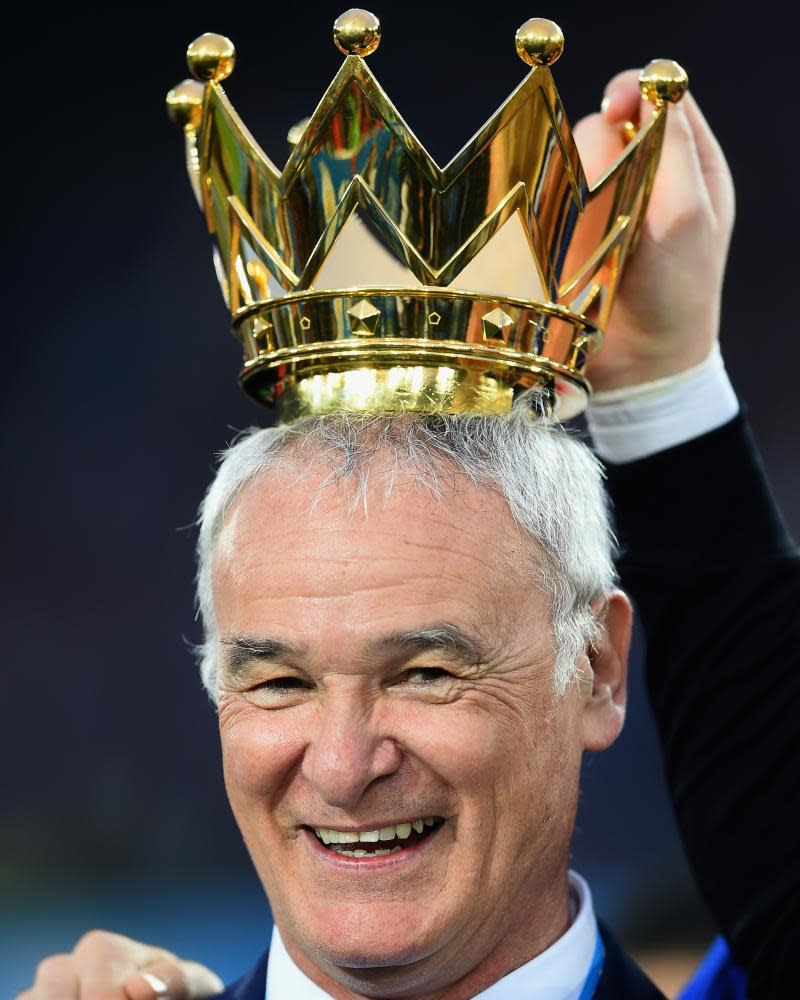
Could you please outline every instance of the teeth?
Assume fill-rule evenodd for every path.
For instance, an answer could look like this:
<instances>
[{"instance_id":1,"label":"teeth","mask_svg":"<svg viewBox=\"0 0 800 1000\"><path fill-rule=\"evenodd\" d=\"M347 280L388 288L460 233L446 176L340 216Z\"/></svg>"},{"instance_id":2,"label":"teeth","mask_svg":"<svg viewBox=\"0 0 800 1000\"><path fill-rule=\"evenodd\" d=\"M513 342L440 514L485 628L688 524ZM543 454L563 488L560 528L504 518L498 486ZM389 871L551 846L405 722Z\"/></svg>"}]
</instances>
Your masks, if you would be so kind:
<instances>
[{"instance_id":1,"label":"teeth","mask_svg":"<svg viewBox=\"0 0 800 1000\"><path fill-rule=\"evenodd\" d=\"M412 829L420 834L427 828L434 826L436 821L433 817L427 817L369 831L351 832L338 831L325 828L315 828L315 833L324 844L331 845L362 843L376 843L380 841L392 841L396 839L405 840L410 836ZM338 853L345 854L349 856L362 856L366 854L372 854L395 853L400 847L393 847L391 851L381 849L370 852L360 849L349 851L338 849Z\"/></svg>"},{"instance_id":2,"label":"teeth","mask_svg":"<svg viewBox=\"0 0 800 1000\"><path fill-rule=\"evenodd\" d=\"M401 846L396 846L390 849L378 849L372 852L359 849L353 850L347 850L342 847L334 848L335 852L341 856L354 857L358 858L363 857L370 857L388 855L396 853L402 850Z\"/></svg>"}]
</instances>

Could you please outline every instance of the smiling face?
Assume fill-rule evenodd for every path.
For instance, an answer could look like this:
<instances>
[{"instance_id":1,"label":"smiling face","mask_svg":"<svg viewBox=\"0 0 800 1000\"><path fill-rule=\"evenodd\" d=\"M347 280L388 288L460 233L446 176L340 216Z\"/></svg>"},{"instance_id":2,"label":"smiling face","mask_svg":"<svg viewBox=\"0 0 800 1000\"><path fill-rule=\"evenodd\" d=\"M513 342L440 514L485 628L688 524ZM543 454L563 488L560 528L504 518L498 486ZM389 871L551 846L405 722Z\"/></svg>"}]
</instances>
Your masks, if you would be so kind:
<instances>
[{"instance_id":1,"label":"smiling face","mask_svg":"<svg viewBox=\"0 0 800 1000\"><path fill-rule=\"evenodd\" d=\"M263 474L245 487L227 517L214 552L213 593L221 644L219 718L227 792L288 951L305 972L335 995L344 987L373 995L423 995L468 977L476 992L549 945L567 926L567 865L582 750L587 743L587 710L593 695L573 685L564 697L555 696L553 639L548 598L532 583L533 545L522 537L501 497L463 481L440 498L411 483L398 482L389 496L370 495L368 510L351 511L352 487L345 482L315 499L315 476L288 471Z\"/></svg>"}]
</instances>

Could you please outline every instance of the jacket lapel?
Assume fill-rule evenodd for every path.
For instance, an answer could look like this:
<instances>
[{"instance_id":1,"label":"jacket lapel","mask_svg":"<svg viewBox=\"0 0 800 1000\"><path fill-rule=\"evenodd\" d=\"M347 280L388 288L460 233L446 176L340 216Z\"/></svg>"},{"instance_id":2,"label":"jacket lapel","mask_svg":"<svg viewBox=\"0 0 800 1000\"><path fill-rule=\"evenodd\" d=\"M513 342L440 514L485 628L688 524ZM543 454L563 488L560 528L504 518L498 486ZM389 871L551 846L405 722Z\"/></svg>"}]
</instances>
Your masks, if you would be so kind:
<instances>
[{"instance_id":1,"label":"jacket lapel","mask_svg":"<svg viewBox=\"0 0 800 1000\"><path fill-rule=\"evenodd\" d=\"M214 1000L265 1000L268 950L261 957L253 969L225 989L223 993L218 995Z\"/></svg>"},{"instance_id":2,"label":"jacket lapel","mask_svg":"<svg viewBox=\"0 0 800 1000\"><path fill-rule=\"evenodd\" d=\"M598 924L605 948L605 956L602 972L593 996L591 1000L667 1000L661 992L622 950L607 928L599 921Z\"/></svg>"}]
</instances>

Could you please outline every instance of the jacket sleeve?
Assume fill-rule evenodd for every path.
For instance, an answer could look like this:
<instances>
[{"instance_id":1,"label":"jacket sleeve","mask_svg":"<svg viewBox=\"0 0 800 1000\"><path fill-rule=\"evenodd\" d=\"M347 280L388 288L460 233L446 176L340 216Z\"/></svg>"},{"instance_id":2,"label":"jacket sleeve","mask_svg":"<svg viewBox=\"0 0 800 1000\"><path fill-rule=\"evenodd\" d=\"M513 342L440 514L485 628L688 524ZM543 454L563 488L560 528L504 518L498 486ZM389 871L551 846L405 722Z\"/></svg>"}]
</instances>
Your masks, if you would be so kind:
<instances>
[{"instance_id":1,"label":"jacket sleeve","mask_svg":"<svg viewBox=\"0 0 800 1000\"><path fill-rule=\"evenodd\" d=\"M800 996L800 636L800 560L771 495L745 418L741 415L728 424L693 441L639 461L607 468L620 545L618 565L622 583L636 604L646 634L646 683L660 736L669 788L684 844L702 892L747 977L750 998Z\"/></svg>"}]
</instances>

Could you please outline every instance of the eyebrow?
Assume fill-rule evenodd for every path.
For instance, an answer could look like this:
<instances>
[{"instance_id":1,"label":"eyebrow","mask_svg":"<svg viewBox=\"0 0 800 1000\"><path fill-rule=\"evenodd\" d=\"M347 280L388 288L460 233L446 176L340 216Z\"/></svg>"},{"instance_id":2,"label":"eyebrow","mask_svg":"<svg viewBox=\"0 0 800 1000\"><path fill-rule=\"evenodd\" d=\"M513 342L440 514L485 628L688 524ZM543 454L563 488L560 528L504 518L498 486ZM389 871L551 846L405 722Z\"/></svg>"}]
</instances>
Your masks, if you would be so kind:
<instances>
[{"instance_id":1,"label":"eyebrow","mask_svg":"<svg viewBox=\"0 0 800 1000\"><path fill-rule=\"evenodd\" d=\"M418 629L394 632L375 640L368 645L377 652L398 651L437 651L449 654L456 658L473 663L483 662L489 658L487 651L479 639L461 627L449 622L440 622Z\"/></svg>"},{"instance_id":2,"label":"eyebrow","mask_svg":"<svg viewBox=\"0 0 800 1000\"><path fill-rule=\"evenodd\" d=\"M228 672L234 676L238 676L244 673L248 664L255 660L276 661L287 660L298 655L298 648L271 637L255 637L233 633L222 638L219 643L225 648L225 658Z\"/></svg>"}]
</instances>

